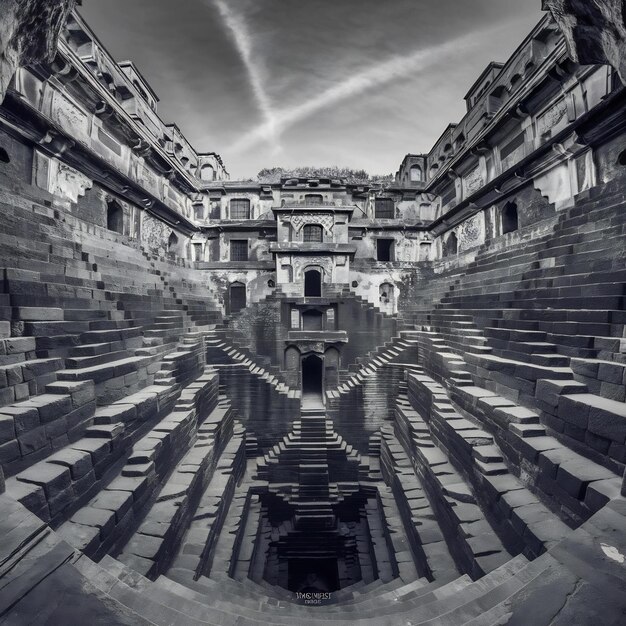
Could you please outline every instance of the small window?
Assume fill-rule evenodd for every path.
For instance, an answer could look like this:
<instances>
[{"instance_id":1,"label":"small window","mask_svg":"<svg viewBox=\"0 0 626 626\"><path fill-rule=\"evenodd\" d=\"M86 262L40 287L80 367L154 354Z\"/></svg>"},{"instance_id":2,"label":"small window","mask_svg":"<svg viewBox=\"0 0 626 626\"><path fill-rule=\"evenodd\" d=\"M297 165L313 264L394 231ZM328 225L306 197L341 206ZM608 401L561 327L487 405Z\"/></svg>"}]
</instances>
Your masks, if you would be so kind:
<instances>
[{"instance_id":1,"label":"small window","mask_svg":"<svg viewBox=\"0 0 626 626\"><path fill-rule=\"evenodd\" d=\"M203 205L197 205L195 206L194 207L194 217L196 221L203 221L204 219L204 211L205 209Z\"/></svg>"},{"instance_id":2,"label":"small window","mask_svg":"<svg viewBox=\"0 0 626 626\"><path fill-rule=\"evenodd\" d=\"M421 167L417 165L415 165L411 167L410 172L410 181L413 182L421 182L423 179L423 175Z\"/></svg>"},{"instance_id":3,"label":"small window","mask_svg":"<svg viewBox=\"0 0 626 626\"><path fill-rule=\"evenodd\" d=\"M230 219L237 220L245 220L250 219L250 200L246 199L232 199L230 202Z\"/></svg>"},{"instance_id":4,"label":"small window","mask_svg":"<svg viewBox=\"0 0 626 626\"><path fill-rule=\"evenodd\" d=\"M389 262L393 261L393 255L394 239L377 239L377 260L381 262Z\"/></svg>"},{"instance_id":5,"label":"small window","mask_svg":"<svg viewBox=\"0 0 626 626\"><path fill-rule=\"evenodd\" d=\"M230 240L230 261L248 261L248 240Z\"/></svg>"},{"instance_id":6,"label":"small window","mask_svg":"<svg viewBox=\"0 0 626 626\"><path fill-rule=\"evenodd\" d=\"M306 225L303 229L303 242L312 242L319 243L323 241L323 230L321 226L317 225Z\"/></svg>"},{"instance_id":7,"label":"small window","mask_svg":"<svg viewBox=\"0 0 626 626\"><path fill-rule=\"evenodd\" d=\"M10 157L8 153L5 149L0 147L0 162L3 163L10 163Z\"/></svg>"},{"instance_id":8,"label":"small window","mask_svg":"<svg viewBox=\"0 0 626 626\"><path fill-rule=\"evenodd\" d=\"M375 203L375 219L393 219L395 216L395 207L394 202L392 198L376 198Z\"/></svg>"},{"instance_id":9,"label":"small window","mask_svg":"<svg viewBox=\"0 0 626 626\"><path fill-rule=\"evenodd\" d=\"M306 194L304 199L306 204L314 206L321 205L323 204L323 196L320 194Z\"/></svg>"},{"instance_id":10,"label":"small window","mask_svg":"<svg viewBox=\"0 0 626 626\"><path fill-rule=\"evenodd\" d=\"M214 168L210 165L205 165L201 167L200 176L201 180L206 181L215 181L215 172Z\"/></svg>"},{"instance_id":11,"label":"small window","mask_svg":"<svg viewBox=\"0 0 626 626\"><path fill-rule=\"evenodd\" d=\"M626 150L622 152L621 152L619 156L617 161L619 165L624 166L626 166Z\"/></svg>"}]
</instances>

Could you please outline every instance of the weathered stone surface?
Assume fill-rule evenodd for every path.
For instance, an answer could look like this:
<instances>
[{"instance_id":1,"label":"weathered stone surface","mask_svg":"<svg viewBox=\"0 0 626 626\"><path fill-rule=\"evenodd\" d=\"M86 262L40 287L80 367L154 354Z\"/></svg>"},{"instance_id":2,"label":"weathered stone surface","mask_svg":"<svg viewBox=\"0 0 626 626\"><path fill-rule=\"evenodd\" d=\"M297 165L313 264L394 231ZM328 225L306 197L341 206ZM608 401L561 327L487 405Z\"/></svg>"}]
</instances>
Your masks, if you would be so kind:
<instances>
[{"instance_id":1,"label":"weathered stone surface","mask_svg":"<svg viewBox=\"0 0 626 626\"><path fill-rule=\"evenodd\" d=\"M69 14L76 4L77 0L0 0L0 14L2 18L0 25L0 103L4 98L8 85L16 70L20 67L44 61L51 61L55 52L59 33Z\"/></svg>"},{"instance_id":2,"label":"weathered stone surface","mask_svg":"<svg viewBox=\"0 0 626 626\"><path fill-rule=\"evenodd\" d=\"M616 69L623 83L626 84L626 17L625 6L622 0L547 0L543 0L543 8L551 12L565 37L573 60L585 64L610 64Z\"/></svg>"}]
</instances>

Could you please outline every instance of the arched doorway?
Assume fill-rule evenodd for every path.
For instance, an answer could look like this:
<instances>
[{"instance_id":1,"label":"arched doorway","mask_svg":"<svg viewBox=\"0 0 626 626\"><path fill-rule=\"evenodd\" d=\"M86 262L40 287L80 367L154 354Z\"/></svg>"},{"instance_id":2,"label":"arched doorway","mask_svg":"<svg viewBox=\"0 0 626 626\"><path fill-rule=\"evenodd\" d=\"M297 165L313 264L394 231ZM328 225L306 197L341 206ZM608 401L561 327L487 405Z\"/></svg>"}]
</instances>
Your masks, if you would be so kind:
<instances>
[{"instance_id":1,"label":"arched doorway","mask_svg":"<svg viewBox=\"0 0 626 626\"><path fill-rule=\"evenodd\" d=\"M311 355L306 357L302 361L302 406L318 406L323 405L323 359L316 355Z\"/></svg>"},{"instance_id":2,"label":"arched doorway","mask_svg":"<svg viewBox=\"0 0 626 626\"><path fill-rule=\"evenodd\" d=\"M320 271L316 269L310 269L305 272L305 280L304 293L305 297L321 297L321 290L322 276Z\"/></svg>"},{"instance_id":3,"label":"arched doorway","mask_svg":"<svg viewBox=\"0 0 626 626\"><path fill-rule=\"evenodd\" d=\"M107 229L121 234L123 233L123 209L116 201L112 200L107 203Z\"/></svg>"},{"instance_id":4,"label":"arched doorway","mask_svg":"<svg viewBox=\"0 0 626 626\"><path fill-rule=\"evenodd\" d=\"M242 283L237 282L230 285L229 292L229 302L228 313L233 314L237 313L241 310L246 307L246 286Z\"/></svg>"}]
</instances>

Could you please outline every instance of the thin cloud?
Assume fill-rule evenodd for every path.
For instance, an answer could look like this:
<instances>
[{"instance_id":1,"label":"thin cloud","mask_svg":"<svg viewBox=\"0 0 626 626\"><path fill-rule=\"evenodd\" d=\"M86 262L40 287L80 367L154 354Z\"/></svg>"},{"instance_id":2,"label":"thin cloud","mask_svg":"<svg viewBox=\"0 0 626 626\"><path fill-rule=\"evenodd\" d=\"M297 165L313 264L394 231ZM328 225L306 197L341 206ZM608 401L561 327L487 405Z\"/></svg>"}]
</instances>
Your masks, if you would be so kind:
<instances>
[{"instance_id":1,"label":"thin cloud","mask_svg":"<svg viewBox=\"0 0 626 626\"><path fill-rule=\"evenodd\" d=\"M254 60L253 49L253 42L246 22L242 15L233 12L224 0L212 0L219 13L225 27L229 33L246 71L255 101L263 117L264 138L274 140L276 150L278 150L278 128L272 104L263 86L263 80L259 68Z\"/></svg>"},{"instance_id":2,"label":"thin cloud","mask_svg":"<svg viewBox=\"0 0 626 626\"><path fill-rule=\"evenodd\" d=\"M375 65L331 87L317 96L287 109L274 111L271 123L266 121L240 137L232 146L232 153L240 153L283 132L288 128L338 103L362 94L367 91L408 75L421 73L436 63L443 56L453 53L458 56L473 48L483 45L484 39L504 27L501 23L497 27L481 32L474 32L432 47L418 50L406 55L399 55Z\"/></svg>"}]
</instances>

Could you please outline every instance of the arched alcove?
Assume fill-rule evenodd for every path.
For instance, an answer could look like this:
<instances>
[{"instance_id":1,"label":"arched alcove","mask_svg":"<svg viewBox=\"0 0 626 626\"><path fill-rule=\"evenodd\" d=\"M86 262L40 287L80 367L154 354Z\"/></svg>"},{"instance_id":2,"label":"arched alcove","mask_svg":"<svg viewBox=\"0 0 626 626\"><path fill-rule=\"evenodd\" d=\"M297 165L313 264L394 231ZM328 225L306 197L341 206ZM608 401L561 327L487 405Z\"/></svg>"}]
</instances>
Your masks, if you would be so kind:
<instances>
[{"instance_id":1,"label":"arched alcove","mask_svg":"<svg viewBox=\"0 0 626 626\"><path fill-rule=\"evenodd\" d=\"M173 253L177 252L177 249L179 241L178 237L174 231L171 231L170 236L169 234L167 246L168 252Z\"/></svg>"},{"instance_id":2,"label":"arched alcove","mask_svg":"<svg viewBox=\"0 0 626 626\"><path fill-rule=\"evenodd\" d=\"M8 153L4 148L0 147L0 163L6 163L6 164L10 163L10 157Z\"/></svg>"},{"instance_id":3,"label":"arched alcove","mask_svg":"<svg viewBox=\"0 0 626 626\"><path fill-rule=\"evenodd\" d=\"M206 181L215 181L215 171L212 165L207 164L202 167L200 173L201 180Z\"/></svg>"},{"instance_id":4,"label":"arched alcove","mask_svg":"<svg viewBox=\"0 0 626 626\"><path fill-rule=\"evenodd\" d=\"M121 234L123 233L124 217L123 210L120 204L114 200L107 201L107 229Z\"/></svg>"},{"instance_id":5,"label":"arched alcove","mask_svg":"<svg viewBox=\"0 0 626 626\"><path fill-rule=\"evenodd\" d=\"M389 314L393 314L395 310L395 289L393 284L387 282L381 284L379 288L379 297L380 309L384 312Z\"/></svg>"},{"instance_id":6,"label":"arched alcove","mask_svg":"<svg viewBox=\"0 0 626 626\"><path fill-rule=\"evenodd\" d=\"M324 356L325 374L325 380L327 388L332 387L336 387L339 383L340 353L338 349L334 347L329 347L325 352Z\"/></svg>"},{"instance_id":7,"label":"arched alcove","mask_svg":"<svg viewBox=\"0 0 626 626\"><path fill-rule=\"evenodd\" d=\"M444 245L443 254L444 257L455 256L458 252L458 241L457 237L455 233L451 233L446 240Z\"/></svg>"},{"instance_id":8,"label":"arched alcove","mask_svg":"<svg viewBox=\"0 0 626 626\"><path fill-rule=\"evenodd\" d=\"M509 202L502 208L502 233L505 234L517 231L519 227L518 214L517 205L513 202Z\"/></svg>"},{"instance_id":9,"label":"arched alcove","mask_svg":"<svg viewBox=\"0 0 626 626\"><path fill-rule=\"evenodd\" d=\"M305 271L304 278L304 293L305 297L321 297L322 293L322 273L317 269L312 269L312 268Z\"/></svg>"},{"instance_id":10,"label":"arched alcove","mask_svg":"<svg viewBox=\"0 0 626 626\"><path fill-rule=\"evenodd\" d=\"M289 385L295 388L298 386L298 381L300 373L301 361L301 355L300 350L294 345L286 347L284 354L284 368Z\"/></svg>"}]
</instances>

